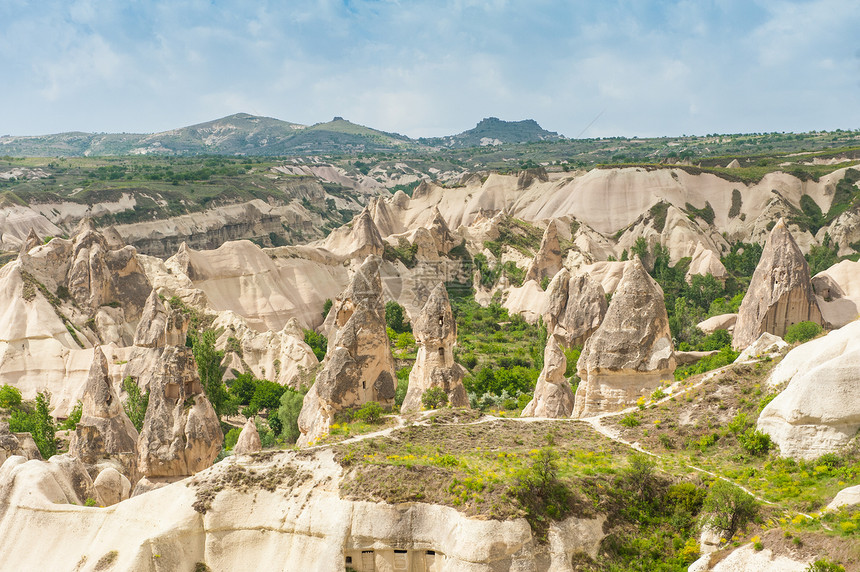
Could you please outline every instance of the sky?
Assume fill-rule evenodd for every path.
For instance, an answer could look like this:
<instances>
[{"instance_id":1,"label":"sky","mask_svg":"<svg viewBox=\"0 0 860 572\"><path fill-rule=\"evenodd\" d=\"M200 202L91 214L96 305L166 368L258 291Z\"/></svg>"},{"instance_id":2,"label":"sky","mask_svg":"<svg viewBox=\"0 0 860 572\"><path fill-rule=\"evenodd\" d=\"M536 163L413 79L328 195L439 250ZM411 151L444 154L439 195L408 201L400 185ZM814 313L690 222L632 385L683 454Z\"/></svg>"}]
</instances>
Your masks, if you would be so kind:
<instances>
[{"instance_id":1,"label":"sky","mask_svg":"<svg viewBox=\"0 0 860 572\"><path fill-rule=\"evenodd\" d=\"M260 0L0 0L0 135L34 135L69 131L150 133L190 125L241 112L310 125L340 116L359 124L416 137L451 135L471 128L485 116L508 120L535 119L543 127L569 137L705 135L710 133L793 132L860 128L860 2L851 0Z\"/></svg>"}]
</instances>

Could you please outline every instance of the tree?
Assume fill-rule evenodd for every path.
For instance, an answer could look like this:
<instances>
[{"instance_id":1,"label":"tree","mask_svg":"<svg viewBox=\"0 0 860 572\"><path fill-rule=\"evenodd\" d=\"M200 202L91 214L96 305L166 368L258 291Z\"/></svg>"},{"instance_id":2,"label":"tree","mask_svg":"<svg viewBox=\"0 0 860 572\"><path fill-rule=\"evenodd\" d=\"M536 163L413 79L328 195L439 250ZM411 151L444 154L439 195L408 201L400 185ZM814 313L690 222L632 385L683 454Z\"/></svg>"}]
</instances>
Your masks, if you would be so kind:
<instances>
[{"instance_id":1,"label":"tree","mask_svg":"<svg viewBox=\"0 0 860 572\"><path fill-rule=\"evenodd\" d=\"M704 523L722 533L725 538L731 538L738 531L744 527L757 516L759 509L759 503L749 494L729 482L718 480L711 488L703 508L705 514Z\"/></svg>"},{"instance_id":2,"label":"tree","mask_svg":"<svg viewBox=\"0 0 860 572\"><path fill-rule=\"evenodd\" d=\"M41 455L46 460L57 453L57 445L55 437L56 429L53 418L50 414L50 402L51 394L46 391L37 393L34 410L30 413L21 409L13 409L9 421L11 432L29 432L32 436Z\"/></svg>"},{"instance_id":3,"label":"tree","mask_svg":"<svg viewBox=\"0 0 860 572\"><path fill-rule=\"evenodd\" d=\"M279 407L280 399L286 388L275 382L267 380L257 380L253 396L249 404L247 409L242 412L247 416L255 414L261 410L266 409L274 409Z\"/></svg>"},{"instance_id":4,"label":"tree","mask_svg":"<svg viewBox=\"0 0 860 572\"><path fill-rule=\"evenodd\" d=\"M412 331L407 322L404 321L405 311L403 307L397 302L392 300L387 302L385 306L385 320L387 325L393 330L398 333Z\"/></svg>"},{"instance_id":5,"label":"tree","mask_svg":"<svg viewBox=\"0 0 860 572\"><path fill-rule=\"evenodd\" d=\"M327 339L325 336L314 331L305 329L304 332L304 340L311 348L318 361L322 362L327 351Z\"/></svg>"},{"instance_id":6,"label":"tree","mask_svg":"<svg viewBox=\"0 0 860 572\"><path fill-rule=\"evenodd\" d=\"M297 422L303 403L304 396L307 391L297 391L290 388L286 388L280 399L280 404L277 415L282 427L282 435L287 442L291 443L295 443L300 435Z\"/></svg>"},{"instance_id":7,"label":"tree","mask_svg":"<svg viewBox=\"0 0 860 572\"><path fill-rule=\"evenodd\" d=\"M123 378L122 387L128 396L123 406L125 412L137 430L141 432L145 417L149 399L149 392L142 393L140 387L131 376Z\"/></svg>"},{"instance_id":8,"label":"tree","mask_svg":"<svg viewBox=\"0 0 860 572\"><path fill-rule=\"evenodd\" d=\"M193 338L192 343L193 354L196 362L201 383L205 394L219 417L228 412L229 397L222 381L223 373L221 369L221 362L224 356L224 352L215 350L215 332L211 330L206 330Z\"/></svg>"}]
</instances>

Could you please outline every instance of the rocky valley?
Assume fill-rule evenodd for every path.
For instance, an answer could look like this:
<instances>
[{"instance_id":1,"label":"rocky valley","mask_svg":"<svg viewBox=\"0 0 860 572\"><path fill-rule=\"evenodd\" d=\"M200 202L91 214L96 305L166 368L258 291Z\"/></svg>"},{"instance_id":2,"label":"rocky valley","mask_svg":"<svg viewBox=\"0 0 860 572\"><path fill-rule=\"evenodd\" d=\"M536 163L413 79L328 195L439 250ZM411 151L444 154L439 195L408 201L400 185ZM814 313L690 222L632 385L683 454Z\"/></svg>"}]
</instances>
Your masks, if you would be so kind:
<instances>
[{"instance_id":1,"label":"rocky valley","mask_svg":"<svg viewBox=\"0 0 860 572\"><path fill-rule=\"evenodd\" d=\"M757 147L760 136L610 141L565 139L530 122L486 121L460 135L420 141L336 120L311 127L243 115L152 136L1 138L0 188L0 570L320 570L502 571L627 570L751 571L860 570L860 417L856 396L860 381L860 160L854 132L770 138L767 154Z\"/></svg>"}]
</instances>

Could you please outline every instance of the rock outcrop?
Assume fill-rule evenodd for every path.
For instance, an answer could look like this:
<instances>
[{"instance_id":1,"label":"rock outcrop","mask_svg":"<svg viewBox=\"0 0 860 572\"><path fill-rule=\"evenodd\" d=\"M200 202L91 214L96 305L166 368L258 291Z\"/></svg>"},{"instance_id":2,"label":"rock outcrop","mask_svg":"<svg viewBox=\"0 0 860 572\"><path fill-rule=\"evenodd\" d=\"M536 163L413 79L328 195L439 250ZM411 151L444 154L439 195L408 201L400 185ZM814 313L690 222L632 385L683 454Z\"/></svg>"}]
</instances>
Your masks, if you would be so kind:
<instances>
[{"instance_id":1,"label":"rock outcrop","mask_svg":"<svg viewBox=\"0 0 860 572\"><path fill-rule=\"evenodd\" d=\"M601 324L606 314L608 306L603 288L586 273L581 273L571 276L567 270L563 269L557 273L548 287L543 318L548 332L558 337L564 347L582 346Z\"/></svg>"},{"instance_id":2,"label":"rock outcrop","mask_svg":"<svg viewBox=\"0 0 860 572\"><path fill-rule=\"evenodd\" d=\"M534 280L540 283L545 278L553 278L562 267L562 257L558 234L557 221L551 220L545 231L539 248L528 268L526 272L525 281Z\"/></svg>"},{"instance_id":3,"label":"rock outcrop","mask_svg":"<svg viewBox=\"0 0 860 572\"><path fill-rule=\"evenodd\" d=\"M220 451L223 437L217 415L202 391L196 365L190 347L168 346L163 349L158 361L158 368L149 385L150 396L146 414L138 442L138 466L140 473L150 480L184 478L210 466Z\"/></svg>"},{"instance_id":4,"label":"rock outcrop","mask_svg":"<svg viewBox=\"0 0 860 572\"><path fill-rule=\"evenodd\" d=\"M247 420L247 421L240 433L239 437L233 449L233 455L241 455L253 453L262 450L261 440L253 416Z\"/></svg>"},{"instance_id":5,"label":"rock outcrop","mask_svg":"<svg viewBox=\"0 0 860 572\"><path fill-rule=\"evenodd\" d=\"M127 477L112 467L107 467L100 471L93 482L93 486L97 495L101 500L104 506L108 506L116 504L129 498L131 491L131 483Z\"/></svg>"},{"instance_id":6,"label":"rock outcrop","mask_svg":"<svg viewBox=\"0 0 860 572\"><path fill-rule=\"evenodd\" d=\"M847 326L794 348L772 372L767 384L778 386L788 380L788 386L762 410L757 423L758 429L767 433L779 447L781 455L801 459L812 460L826 453L837 452L852 439L860 428L860 403L856 398L857 381L860 368L860 321L855 321Z\"/></svg>"},{"instance_id":7,"label":"rock outcrop","mask_svg":"<svg viewBox=\"0 0 860 572\"><path fill-rule=\"evenodd\" d=\"M369 256L356 272L347 288L330 312L334 312L334 336L329 338L328 350L315 383L305 396L298 423L301 434L297 444L304 446L327 434L335 414L347 408L360 406L374 400L384 407L392 405L395 393L395 370L386 330L378 256Z\"/></svg>"},{"instance_id":8,"label":"rock outcrop","mask_svg":"<svg viewBox=\"0 0 860 572\"><path fill-rule=\"evenodd\" d=\"M823 320L832 327L836 328L841 327L860 317L860 261L844 260L815 275L812 279L812 284L815 291L817 301L822 313Z\"/></svg>"},{"instance_id":9,"label":"rock outcrop","mask_svg":"<svg viewBox=\"0 0 860 572\"><path fill-rule=\"evenodd\" d=\"M705 248L700 241L696 247L685 278L688 283L692 283L692 277L696 275L705 276L709 274L724 283L728 275L726 268L722 263L718 254L712 250Z\"/></svg>"},{"instance_id":10,"label":"rock outcrop","mask_svg":"<svg viewBox=\"0 0 860 572\"><path fill-rule=\"evenodd\" d=\"M567 361L563 349L583 345L604 319L607 309L606 297L601 286L584 273L572 277L566 269L562 269L554 277L547 289L543 318L549 335L544 353L544 366L535 386L534 397L523 410L522 416L562 418L571 416L574 405L574 395L571 387L564 375L567 368Z\"/></svg>"},{"instance_id":11,"label":"rock outcrop","mask_svg":"<svg viewBox=\"0 0 860 572\"><path fill-rule=\"evenodd\" d=\"M409 376L408 390L401 408L402 412L421 410L423 393L435 386L444 390L452 407L469 407L469 400L462 382L466 370L454 361L453 347L456 342L457 330L456 325L445 286L440 283L432 292L420 314L413 324L413 333L418 346L417 358Z\"/></svg>"},{"instance_id":12,"label":"rock outcrop","mask_svg":"<svg viewBox=\"0 0 860 572\"><path fill-rule=\"evenodd\" d=\"M109 553L115 570L149 570L155 566L160 570L192 570L202 561L213 570L266 570L276 558L279 570L328 572L349 567L365 570L467 570L471 572L491 572L501 570L567 570L578 553L596 557L603 534L604 516L574 517L550 522L545 540L541 543L524 518L502 520L471 518L451 507L418 502L393 504L351 500L342 495L337 485L344 473L329 449L305 453L275 452L270 460L239 458L213 467L186 482L176 483L99 510L82 506L94 488L85 471L59 471L55 456L50 462L6 463L0 469L0 551L4 563L14 563L14 570L68 570L83 561L89 571ZM79 486L69 475L80 475ZM247 485L236 486L247 476Z\"/></svg>"},{"instance_id":13,"label":"rock outcrop","mask_svg":"<svg viewBox=\"0 0 860 572\"><path fill-rule=\"evenodd\" d=\"M131 480L136 480L137 452L136 444L139 434L123 409L121 402L115 392L109 375L106 357L100 347L96 347L82 402L82 415L70 440L69 453L75 456L88 466L99 466L111 461L117 462L121 472Z\"/></svg>"},{"instance_id":14,"label":"rock outcrop","mask_svg":"<svg viewBox=\"0 0 860 572\"><path fill-rule=\"evenodd\" d=\"M820 310L814 296L807 262L786 226L784 220L780 219L773 228L765 244L761 258L751 280L748 290L740 307L734 333L733 346L736 350L742 350L755 341L762 333L767 332L783 337L788 327L802 321L812 321L819 324L823 322Z\"/></svg>"},{"instance_id":15,"label":"rock outcrop","mask_svg":"<svg viewBox=\"0 0 860 572\"><path fill-rule=\"evenodd\" d=\"M697 324L697 326L701 331L707 335L709 335L720 329L725 329L731 333L734 329L737 319L737 314L732 313L713 316Z\"/></svg>"},{"instance_id":16,"label":"rock outcrop","mask_svg":"<svg viewBox=\"0 0 860 572\"><path fill-rule=\"evenodd\" d=\"M536 384L533 398L522 411L521 416L526 417L539 417L562 418L569 417L573 411L574 405L574 394L569 382L564 376L567 366L567 361L556 335L549 335L544 354L544 365Z\"/></svg>"},{"instance_id":17,"label":"rock outcrop","mask_svg":"<svg viewBox=\"0 0 860 572\"><path fill-rule=\"evenodd\" d=\"M312 350L304 341L302 328L295 318L291 318L281 331L271 331L259 332L250 328L242 317L230 311L224 311L216 318L212 325L212 329L223 332L216 341L216 349L226 352L225 360L232 365L228 369L234 368L242 372L249 372L258 378L270 380L297 389L303 385L309 385L309 380L319 363Z\"/></svg>"},{"instance_id":18,"label":"rock outcrop","mask_svg":"<svg viewBox=\"0 0 860 572\"><path fill-rule=\"evenodd\" d=\"M577 390L573 415L580 418L621 408L635 402L639 397L648 395L664 380L671 379L675 368L674 349L661 288L647 273L638 258L629 262L601 325L585 344L577 366L581 382Z\"/></svg>"},{"instance_id":19,"label":"rock outcrop","mask_svg":"<svg viewBox=\"0 0 860 572\"><path fill-rule=\"evenodd\" d=\"M20 456L26 460L33 459L42 460L41 455L32 437L29 433L17 434L11 432L8 422L0 422L0 465L8 458L14 456Z\"/></svg>"},{"instance_id":20,"label":"rock outcrop","mask_svg":"<svg viewBox=\"0 0 860 572\"><path fill-rule=\"evenodd\" d=\"M180 311L162 303L156 291L152 290L145 304L138 327L135 333L134 342L135 346L150 348L163 347L168 345L185 346L188 326L187 321Z\"/></svg>"},{"instance_id":21,"label":"rock outcrop","mask_svg":"<svg viewBox=\"0 0 860 572\"><path fill-rule=\"evenodd\" d=\"M782 350L789 345L781 338L772 334L765 332L754 342L745 348L736 358L735 363L741 363L750 361L754 361L766 358L772 359L778 356Z\"/></svg>"}]
</instances>

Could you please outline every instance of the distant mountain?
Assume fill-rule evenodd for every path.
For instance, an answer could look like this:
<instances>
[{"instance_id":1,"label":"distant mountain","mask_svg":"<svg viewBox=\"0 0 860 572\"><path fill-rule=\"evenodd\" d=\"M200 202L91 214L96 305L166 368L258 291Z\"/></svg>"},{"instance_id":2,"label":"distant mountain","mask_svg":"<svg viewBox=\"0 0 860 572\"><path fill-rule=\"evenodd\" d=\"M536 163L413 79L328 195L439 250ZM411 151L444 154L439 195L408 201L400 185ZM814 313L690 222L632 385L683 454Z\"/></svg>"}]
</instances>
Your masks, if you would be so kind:
<instances>
[{"instance_id":1,"label":"distant mountain","mask_svg":"<svg viewBox=\"0 0 860 572\"><path fill-rule=\"evenodd\" d=\"M559 140L564 138L557 133L545 130L535 121L531 119L519 121L506 121L493 117L482 120L472 129L456 135L429 139L418 139L421 143L433 146L458 147L472 147L508 144L517 144L549 140Z\"/></svg>"},{"instance_id":2,"label":"distant mountain","mask_svg":"<svg viewBox=\"0 0 860 572\"><path fill-rule=\"evenodd\" d=\"M509 122L493 118L484 119L472 130L448 137L414 140L401 134L384 132L352 123L338 116L331 121L308 126L272 118L239 113L216 120L153 134L101 134L74 132L37 136L0 136L0 155L21 156L94 156L147 154L170 155L267 155L350 154L364 152L384 152L400 150L415 150L432 147L467 147L562 139L558 134L544 130L533 120Z\"/></svg>"}]
</instances>

